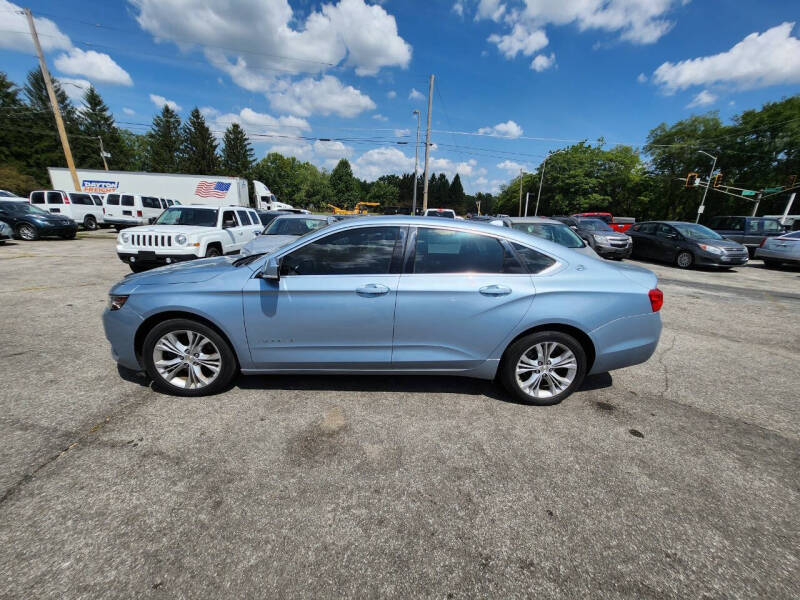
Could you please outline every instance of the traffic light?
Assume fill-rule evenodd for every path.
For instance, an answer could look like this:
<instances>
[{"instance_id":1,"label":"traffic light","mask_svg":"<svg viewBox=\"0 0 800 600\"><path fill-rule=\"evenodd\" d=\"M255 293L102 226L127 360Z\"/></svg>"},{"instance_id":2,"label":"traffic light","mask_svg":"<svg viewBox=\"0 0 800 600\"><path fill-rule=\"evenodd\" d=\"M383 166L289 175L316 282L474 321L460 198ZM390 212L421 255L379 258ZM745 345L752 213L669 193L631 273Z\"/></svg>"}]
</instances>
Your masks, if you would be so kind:
<instances>
[{"instance_id":1,"label":"traffic light","mask_svg":"<svg viewBox=\"0 0 800 600\"><path fill-rule=\"evenodd\" d=\"M714 177L713 182L713 187L719 187L719 184L720 186L723 175L722 173L719 173Z\"/></svg>"},{"instance_id":2,"label":"traffic light","mask_svg":"<svg viewBox=\"0 0 800 600\"><path fill-rule=\"evenodd\" d=\"M686 188L693 187L697 186L699 182L699 177L697 173L689 173L687 176L685 186Z\"/></svg>"}]
</instances>

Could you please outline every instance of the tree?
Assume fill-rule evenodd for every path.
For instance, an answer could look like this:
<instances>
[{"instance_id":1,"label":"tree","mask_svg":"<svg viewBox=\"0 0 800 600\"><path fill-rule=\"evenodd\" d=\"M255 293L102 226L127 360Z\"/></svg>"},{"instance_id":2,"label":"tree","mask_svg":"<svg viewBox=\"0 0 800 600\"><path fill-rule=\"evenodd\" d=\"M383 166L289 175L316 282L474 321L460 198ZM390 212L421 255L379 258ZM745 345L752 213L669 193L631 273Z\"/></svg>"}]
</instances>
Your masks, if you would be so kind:
<instances>
[{"instance_id":1,"label":"tree","mask_svg":"<svg viewBox=\"0 0 800 600\"><path fill-rule=\"evenodd\" d=\"M379 179L371 184L367 197L367 201L372 202L378 202L383 207L398 206L399 192L398 188L394 185L385 181Z\"/></svg>"},{"instance_id":2,"label":"tree","mask_svg":"<svg viewBox=\"0 0 800 600\"><path fill-rule=\"evenodd\" d=\"M334 205L345 208L353 208L356 203L360 201L360 190L358 180L353 176L352 169L348 160L343 158L337 164L331 173L330 178L330 183L334 198Z\"/></svg>"},{"instance_id":3,"label":"tree","mask_svg":"<svg viewBox=\"0 0 800 600\"><path fill-rule=\"evenodd\" d=\"M456 173L449 188L449 206L460 213L470 212L475 209L467 205L467 198L461 182L460 175Z\"/></svg>"},{"instance_id":4,"label":"tree","mask_svg":"<svg viewBox=\"0 0 800 600\"><path fill-rule=\"evenodd\" d=\"M19 96L19 90L15 84L8 79L5 73L0 72L0 164L12 164L24 163L28 157L26 152L25 133L26 129L23 122L27 113L26 109Z\"/></svg>"},{"instance_id":5,"label":"tree","mask_svg":"<svg viewBox=\"0 0 800 600\"><path fill-rule=\"evenodd\" d=\"M137 134L125 129L119 129L120 140L124 147L124 153L127 158L127 169L133 171L151 171L149 159L150 138L148 134Z\"/></svg>"},{"instance_id":6,"label":"tree","mask_svg":"<svg viewBox=\"0 0 800 600\"><path fill-rule=\"evenodd\" d=\"M101 169L105 167L100 152L100 139L102 139L104 150L112 156L106 159L110 168L124 169L128 167L129 157L127 147L124 143L116 126L113 116L95 88L91 86L86 92L83 99L83 107L78 116L78 122L81 134L76 143L76 164L84 168Z\"/></svg>"},{"instance_id":7,"label":"tree","mask_svg":"<svg viewBox=\"0 0 800 600\"><path fill-rule=\"evenodd\" d=\"M168 173L180 173L182 144L181 123L179 115L166 104L159 114L154 118L150 133L148 135L148 156L147 161L151 170L155 172Z\"/></svg>"},{"instance_id":8,"label":"tree","mask_svg":"<svg viewBox=\"0 0 800 600\"><path fill-rule=\"evenodd\" d=\"M183 172L193 174L213 174L217 172L219 167L219 157L217 153L217 143L199 109L195 107L190 114L188 121L183 126L182 168Z\"/></svg>"},{"instance_id":9,"label":"tree","mask_svg":"<svg viewBox=\"0 0 800 600\"><path fill-rule=\"evenodd\" d=\"M45 187L30 176L21 172L16 166L0 166L0 182L2 182L3 189L7 190L21 197L27 197L31 191Z\"/></svg>"},{"instance_id":10,"label":"tree","mask_svg":"<svg viewBox=\"0 0 800 600\"><path fill-rule=\"evenodd\" d=\"M254 152L245 132L238 123L234 122L226 129L223 140L223 144L220 164L222 173L230 176L247 177L249 174L255 162Z\"/></svg>"}]
</instances>

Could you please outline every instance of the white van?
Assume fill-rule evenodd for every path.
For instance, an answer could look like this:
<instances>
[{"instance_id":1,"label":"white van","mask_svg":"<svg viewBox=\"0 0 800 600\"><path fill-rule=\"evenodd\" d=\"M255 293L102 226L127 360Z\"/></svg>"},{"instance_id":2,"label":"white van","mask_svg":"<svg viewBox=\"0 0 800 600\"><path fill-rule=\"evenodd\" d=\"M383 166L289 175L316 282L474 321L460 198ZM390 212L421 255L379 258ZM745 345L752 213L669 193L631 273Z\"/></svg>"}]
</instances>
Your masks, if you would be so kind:
<instances>
[{"instance_id":1,"label":"white van","mask_svg":"<svg viewBox=\"0 0 800 600\"><path fill-rule=\"evenodd\" d=\"M145 225L156 219L166 208L180 203L174 200L143 195L119 193L108 193L105 199L105 222L120 229L126 227Z\"/></svg>"},{"instance_id":2,"label":"white van","mask_svg":"<svg viewBox=\"0 0 800 600\"><path fill-rule=\"evenodd\" d=\"M104 212L101 198L93 199L92 195L82 192L67 192L59 190L41 190L31 192L29 196L29 203L48 212L65 216L71 218L77 223L82 225L87 230L94 230L104 223Z\"/></svg>"}]
</instances>

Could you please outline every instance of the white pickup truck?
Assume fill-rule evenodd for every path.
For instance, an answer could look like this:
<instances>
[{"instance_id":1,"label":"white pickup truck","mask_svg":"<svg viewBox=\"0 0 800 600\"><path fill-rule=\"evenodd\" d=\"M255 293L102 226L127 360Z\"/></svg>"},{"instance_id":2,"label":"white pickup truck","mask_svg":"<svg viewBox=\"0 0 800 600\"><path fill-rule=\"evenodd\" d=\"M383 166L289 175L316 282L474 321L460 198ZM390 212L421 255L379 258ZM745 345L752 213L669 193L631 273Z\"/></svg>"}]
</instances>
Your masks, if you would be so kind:
<instances>
[{"instance_id":1,"label":"white pickup truck","mask_svg":"<svg viewBox=\"0 0 800 600\"><path fill-rule=\"evenodd\" d=\"M117 237L117 255L135 272L140 272L154 267L197 258L218 256L238 253L243 246L261 233L263 227L255 210L243 207L184 206L172 206L164 211L152 225L141 226L124 229Z\"/></svg>"}]
</instances>

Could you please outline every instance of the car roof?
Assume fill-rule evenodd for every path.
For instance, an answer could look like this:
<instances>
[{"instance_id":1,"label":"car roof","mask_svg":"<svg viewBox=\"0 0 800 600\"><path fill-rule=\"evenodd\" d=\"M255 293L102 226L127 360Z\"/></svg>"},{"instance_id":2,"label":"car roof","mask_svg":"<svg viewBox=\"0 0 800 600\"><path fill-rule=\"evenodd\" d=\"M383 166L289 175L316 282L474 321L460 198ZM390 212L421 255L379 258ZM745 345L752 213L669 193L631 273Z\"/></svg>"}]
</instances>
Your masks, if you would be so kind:
<instances>
[{"instance_id":1,"label":"car roof","mask_svg":"<svg viewBox=\"0 0 800 600\"><path fill-rule=\"evenodd\" d=\"M554 224L558 224L563 225L562 222L552 218L535 216L533 217L504 217L501 219L509 221L513 223L533 223Z\"/></svg>"},{"instance_id":2,"label":"car roof","mask_svg":"<svg viewBox=\"0 0 800 600\"><path fill-rule=\"evenodd\" d=\"M282 219L310 219L325 220L331 217L326 215L308 214L286 213L279 213L276 217L275 221Z\"/></svg>"},{"instance_id":3,"label":"car roof","mask_svg":"<svg viewBox=\"0 0 800 600\"><path fill-rule=\"evenodd\" d=\"M190 205L180 205L181 208L201 209L208 210L217 210L221 208L228 208L232 209L239 208L245 209L249 207L225 206L215 206L196 204L192 204Z\"/></svg>"}]
</instances>

